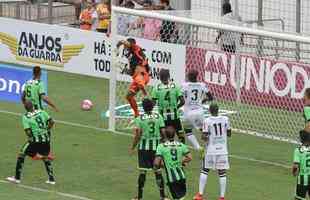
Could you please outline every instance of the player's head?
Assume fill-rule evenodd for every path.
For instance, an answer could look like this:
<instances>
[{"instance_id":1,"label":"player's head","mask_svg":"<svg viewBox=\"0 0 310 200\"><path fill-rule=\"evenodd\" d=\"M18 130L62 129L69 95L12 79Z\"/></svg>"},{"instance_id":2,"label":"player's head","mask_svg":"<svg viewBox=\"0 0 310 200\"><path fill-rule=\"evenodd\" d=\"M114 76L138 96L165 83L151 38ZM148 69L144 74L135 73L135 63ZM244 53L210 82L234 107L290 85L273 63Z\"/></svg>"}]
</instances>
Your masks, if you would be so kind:
<instances>
[{"instance_id":1,"label":"player's head","mask_svg":"<svg viewBox=\"0 0 310 200\"><path fill-rule=\"evenodd\" d=\"M224 15L232 12L231 4L228 2L229 3L224 3L222 7L223 13Z\"/></svg>"},{"instance_id":2,"label":"player's head","mask_svg":"<svg viewBox=\"0 0 310 200\"><path fill-rule=\"evenodd\" d=\"M167 126L165 130L166 135L167 139L171 141L171 140L175 140L174 139L176 132L175 128L172 126Z\"/></svg>"},{"instance_id":3,"label":"player's head","mask_svg":"<svg viewBox=\"0 0 310 200\"><path fill-rule=\"evenodd\" d=\"M212 116L217 116L219 111L219 108L217 104L215 103L211 103L213 104L210 104L209 108L209 112L210 112Z\"/></svg>"},{"instance_id":4,"label":"player's head","mask_svg":"<svg viewBox=\"0 0 310 200\"><path fill-rule=\"evenodd\" d=\"M40 78L41 74L41 70L40 66L35 66L33 69L33 77L36 78Z\"/></svg>"},{"instance_id":5,"label":"player's head","mask_svg":"<svg viewBox=\"0 0 310 200\"><path fill-rule=\"evenodd\" d=\"M147 98L145 98L142 102L142 106L144 111L147 113L152 112L152 111L154 107L154 102L151 100Z\"/></svg>"},{"instance_id":6,"label":"player's head","mask_svg":"<svg viewBox=\"0 0 310 200\"><path fill-rule=\"evenodd\" d=\"M310 105L310 88L308 88L305 90L304 97L304 101L305 105Z\"/></svg>"},{"instance_id":7,"label":"player's head","mask_svg":"<svg viewBox=\"0 0 310 200\"><path fill-rule=\"evenodd\" d=\"M299 132L300 142L304 145L310 145L310 133L306 132L308 131L303 130Z\"/></svg>"},{"instance_id":8,"label":"player's head","mask_svg":"<svg viewBox=\"0 0 310 200\"><path fill-rule=\"evenodd\" d=\"M162 83L168 83L170 78L170 73L168 69L161 69L159 73L159 76Z\"/></svg>"},{"instance_id":9,"label":"player's head","mask_svg":"<svg viewBox=\"0 0 310 200\"><path fill-rule=\"evenodd\" d=\"M193 82L197 82L198 75L198 71L194 69L192 69L188 72L187 77L188 81Z\"/></svg>"},{"instance_id":10,"label":"player's head","mask_svg":"<svg viewBox=\"0 0 310 200\"><path fill-rule=\"evenodd\" d=\"M34 107L31 101L27 100L26 100L24 104L24 106L26 110L26 111L31 112L34 110Z\"/></svg>"}]
</instances>

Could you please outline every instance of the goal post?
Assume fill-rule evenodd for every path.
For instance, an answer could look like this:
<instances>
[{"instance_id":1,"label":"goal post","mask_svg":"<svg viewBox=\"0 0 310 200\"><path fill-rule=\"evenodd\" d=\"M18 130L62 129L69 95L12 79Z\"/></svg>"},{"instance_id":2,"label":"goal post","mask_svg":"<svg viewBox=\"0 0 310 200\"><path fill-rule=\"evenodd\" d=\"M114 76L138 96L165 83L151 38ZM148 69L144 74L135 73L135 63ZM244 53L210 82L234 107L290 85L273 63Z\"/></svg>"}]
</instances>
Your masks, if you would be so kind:
<instances>
[{"instance_id":1,"label":"goal post","mask_svg":"<svg viewBox=\"0 0 310 200\"><path fill-rule=\"evenodd\" d=\"M150 63L152 80L148 87L149 92L153 85L158 83L158 73L161 68L169 69L174 80L178 85L185 80L185 72L191 69L196 69L199 73L199 79L207 84L220 106L220 114L228 115L232 121L232 125L238 132L293 142L297 139L298 130L303 129L304 123L301 112L303 107L302 99L305 88L309 86L310 64L310 38L304 36L271 31L249 27L241 22L226 17L221 21L211 21L201 20L195 11L182 18L182 13L174 11L169 12L142 10L135 10L112 6L112 49L116 48L117 41L123 38L133 37L144 49ZM114 76L111 80L115 87L110 84L110 93L116 92L110 98L110 110L107 114L110 118L110 130L116 130L130 129L133 117L130 108L125 99L126 93L131 80L129 76L123 73L123 69L128 65L124 56L113 59ZM300 44L300 48L296 50L296 43ZM296 57L296 51L299 51L299 58ZM204 115L208 115L207 107ZM142 99L138 96L138 101Z\"/></svg>"}]
</instances>

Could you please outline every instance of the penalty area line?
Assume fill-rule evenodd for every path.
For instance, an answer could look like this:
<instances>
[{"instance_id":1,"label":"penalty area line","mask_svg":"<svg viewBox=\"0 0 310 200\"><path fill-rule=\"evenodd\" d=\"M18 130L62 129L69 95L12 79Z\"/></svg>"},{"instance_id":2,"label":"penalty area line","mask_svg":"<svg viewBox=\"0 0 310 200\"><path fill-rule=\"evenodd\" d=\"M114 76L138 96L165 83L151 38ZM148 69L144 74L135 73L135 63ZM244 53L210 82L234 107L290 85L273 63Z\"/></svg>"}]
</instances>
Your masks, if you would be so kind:
<instances>
[{"instance_id":1,"label":"penalty area line","mask_svg":"<svg viewBox=\"0 0 310 200\"><path fill-rule=\"evenodd\" d=\"M17 184L11 183L7 181L3 180L0 180L0 183L16 185L18 187L23 188L29 190L40 192L49 193L53 193L59 196L66 197L73 199L86 200L95 200L89 198L76 195L60 192L52 190L44 189L36 187L24 185L22 184Z\"/></svg>"},{"instance_id":2,"label":"penalty area line","mask_svg":"<svg viewBox=\"0 0 310 200\"><path fill-rule=\"evenodd\" d=\"M90 129L94 130L99 131L111 132L115 134L120 135L131 137L133 136L132 134L116 131L111 131L107 129L101 128L96 127L82 124L78 123L63 121L59 120L55 120L55 122L66 125L70 126L75 127ZM259 163L273 166L280 167L287 169L291 168L290 167L289 165L286 165L282 163L273 162L269 161L262 160L248 157L236 155L229 155L229 157L236 159L249 161ZM21 116L22 114L14 112L12 112L4 110L0 110L0 113L17 116Z\"/></svg>"}]
</instances>

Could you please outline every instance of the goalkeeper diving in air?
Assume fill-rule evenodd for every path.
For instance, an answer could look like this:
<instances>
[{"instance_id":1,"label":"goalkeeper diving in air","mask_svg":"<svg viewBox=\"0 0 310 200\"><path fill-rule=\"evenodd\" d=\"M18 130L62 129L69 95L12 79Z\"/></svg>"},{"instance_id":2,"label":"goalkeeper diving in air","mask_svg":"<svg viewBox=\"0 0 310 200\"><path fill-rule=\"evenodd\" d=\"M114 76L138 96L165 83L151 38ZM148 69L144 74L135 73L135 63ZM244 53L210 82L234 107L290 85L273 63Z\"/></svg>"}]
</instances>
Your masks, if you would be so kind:
<instances>
[{"instance_id":1,"label":"goalkeeper diving in air","mask_svg":"<svg viewBox=\"0 0 310 200\"><path fill-rule=\"evenodd\" d=\"M150 81L150 77L149 74L150 68L148 64L148 61L141 47L137 45L135 39L131 38L126 39L128 40L119 41L117 45L117 49L118 48L123 45L124 47L127 51L127 56L129 63L129 69L125 72L128 74L132 76L132 83L131 83L127 93L126 98L130 105L134 113L134 116L138 118L139 114L137 103L135 97L137 93L141 90L143 94L143 96L147 96L147 91L146 93L145 87L148 83Z\"/></svg>"}]
</instances>

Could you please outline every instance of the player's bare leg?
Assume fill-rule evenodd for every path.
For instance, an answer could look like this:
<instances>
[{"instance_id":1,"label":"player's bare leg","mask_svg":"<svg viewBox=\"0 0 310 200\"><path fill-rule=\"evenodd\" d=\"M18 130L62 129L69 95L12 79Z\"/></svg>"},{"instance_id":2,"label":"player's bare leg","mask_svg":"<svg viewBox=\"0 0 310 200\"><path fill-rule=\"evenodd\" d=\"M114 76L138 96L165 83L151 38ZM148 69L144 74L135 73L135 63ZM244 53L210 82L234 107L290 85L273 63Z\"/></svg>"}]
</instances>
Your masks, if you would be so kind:
<instances>
[{"instance_id":1,"label":"player's bare leg","mask_svg":"<svg viewBox=\"0 0 310 200\"><path fill-rule=\"evenodd\" d=\"M200 173L199 188L199 192L194 196L193 200L203 200L203 196L204 192L207 182L208 174L210 170L206 168L202 168Z\"/></svg>"},{"instance_id":2,"label":"player's bare leg","mask_svg":"<svg viewBox=\"0 0 310 200\"><path fill-rule=\"evenodd\" d=\"M219 170L218 171L219 178L220 190L220 195L219 200L225 200L226 184L227 184L226 171L225 169L221 169Z\"/></svg>"},{"instance_id":3,"label":"player's bare leg","mask_svg":"<svg viewBox=\"0 0 310 200\"><path fill-rule=\"evenodd\" d=\"M130 105L134 113L134 116L137 117L139 116L138 106L135 98L136 93L135 93L131 91L129 91L126 97L126 98Z\"/></svg>"}]
</instances>

